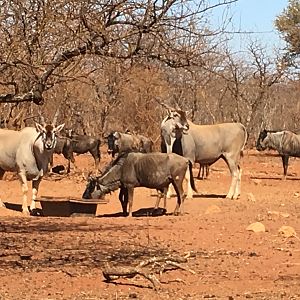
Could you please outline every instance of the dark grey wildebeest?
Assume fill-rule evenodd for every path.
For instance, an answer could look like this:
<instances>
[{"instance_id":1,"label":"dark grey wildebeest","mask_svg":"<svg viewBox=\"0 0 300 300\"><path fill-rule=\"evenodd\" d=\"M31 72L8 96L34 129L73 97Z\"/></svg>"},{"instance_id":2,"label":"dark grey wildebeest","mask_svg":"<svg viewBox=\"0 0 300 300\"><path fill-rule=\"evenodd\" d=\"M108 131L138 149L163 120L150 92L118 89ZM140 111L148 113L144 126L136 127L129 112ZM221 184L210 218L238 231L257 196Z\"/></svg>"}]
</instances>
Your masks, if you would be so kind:
<instances>
[{"instance_id":1,"label":"dark grey wildebeest","mask_svg":"<svg viewBox=\"0 0 300 300\"><path fill-rule=\"evenodd\" d=\"M116 131L115 132L111 132L107 137L108 147L108 153L112 155L113 158L117 152L118 153L130 151L135 151L139 152L148 153L152 152L153 143L152 140L142 135L134 134L133 134L129 132L123 133Z\"/></svg>"},{"instance_id":2,"label":"dark grey wildebeest","mask_svg":"<svg viewBox=\"0 0 300 300\"><path fill-rule=\"evenodd\" d=\"M98 198L110 192L120 188L119 198L121 202L124 215L127 215L127 204L129 204L129 216L132 216L133 193L135 187L145 187L159 190L165 194L170 182L176 191L177 199L177 203L174 214L183 213L183 204L184 200L183 181L185 177L188 181L188 184L196 191L192 173L192 164L185 158L174 153L167 154L165 153L144 153L128 152L126 153L120 153L103 174L95 178L89 178L86 189L83 194L83 198L89 199L94 197ZM160 197L158 197L156 204L156 209L159 205ZM163 205L166 206L166 198Z\"/></svg>"},{"instance_id":3,"label":"dark grey wildebeest","mask_svg":"<svg viewBox=\"0 0 300 300\"><path fill-rule=\"evenodd\" d=\"M240 123L224 123L212 125L198 125L188 120L187 120L185 112L179 109L174 109L169 111L168 116L161 122L161 134L162 140L165 144L168 152L172 151L174 142L180 141L181 149L183 156L187 158L194 163L206 164L210 165L222 158L228 166L232 177L231 185L226 197L232 199L236 199L240 196L241 180L241 175L242 171L240 167L240 161L247 138L247 132L244 126Z\"/></svg>"},{"instance_id":4,"label":"dark grey wildebeest","mask_svg":"<svg viewBox=\"0 0 300 300\"><path fill-rule=\"evenodd\" d=\"M68 130L67 133L67 137L71 139L73 152L77 154L81 154L88 153L88 152L93 156L96 168L99 168L100 160L101 159L100 146L101 142L98 138L86 135L80 135L73 132L73 130Z\"/></svg>"},{"instance_id":5,"label":"dark grey wildebeest","mask_svg":"<svg viewBox=\"0 0 300 300\"><path fill-rule=\"evenodd\" d=\"M37 196L39 185L44 175L48 170L48 164L54 150L56 139L56 134L63 128L64 124L55 127L52 125L41 125L36 122L36 127L26 127L20 131L0 129L0 179L2 179L6 171L17 172L22 186L23 197L22 208L23 213L29 214L28 205L27 207L28 180L32 180L32 201L30 207L31 210L35 209L36 205L35 201ZM2 201L0 199L0 204L4 205Z\"/></svg>"},{"instance_id":6,"label":"dark grey wildebeest","mask_svg":"<svg viewBox=\"0 0 300 300\"><path fill-rule=\"evenodd\" d=\"M66 137L57 137L56 140L56 144L54 149L54 153L59 154L63 154L64 158L68 160L67 173L70 173L70 161L75 167L75 161L73 151L72 140ZM53 156L52 154L50 161L50 166L52 169L53 163Z\"/></svg>"},{"instance_id":7,"label":"dark grey wildebeest","mask_svg":"<svg viewBox=\"0 0 300 300\"><path fill-rule=\"evenodd\" d=\"M276 150L282 158L283 168L284 172L283 179L286 179L287 174L289 157L300 157L300 131L296 131L296 133L287 130L279 131L273 131L264 129L266 130L261 131L257 140L256 147L258 151L262 151L268 149Z\"/></svg>"}]
</instances>

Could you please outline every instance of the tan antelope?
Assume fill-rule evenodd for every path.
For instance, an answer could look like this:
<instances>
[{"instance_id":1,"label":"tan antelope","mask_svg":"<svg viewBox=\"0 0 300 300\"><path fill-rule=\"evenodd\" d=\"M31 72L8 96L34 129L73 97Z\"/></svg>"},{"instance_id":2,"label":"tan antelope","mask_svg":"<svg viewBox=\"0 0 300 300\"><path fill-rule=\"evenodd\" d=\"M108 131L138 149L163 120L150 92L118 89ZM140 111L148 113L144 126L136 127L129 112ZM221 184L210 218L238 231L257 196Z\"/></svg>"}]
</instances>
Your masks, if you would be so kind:
<instances>
[{"instance_id":1,"label":"tan antelope","mask_svg":"<svg viewBox=\"0 0 300 300\"><path fill-rule=\"evenodd\" d=\"M29 214L28 206L27 205L28 181L32 180L32 201L30 207L31 212L36 208L35 200L36 200L40 182L47 171L50 158L52 155L56 142L56 134L64 127L64 123L56 127L52 124L42 125L36 122L35 127L26 127L20 131L0 129L0 179L2 179L6 171L17 172L21 183L23 196L22 200L22 210L24 214ZM0 205L4 206L4 205L0 197Z\"/></svg>"},{"instance_id":2,"label":"tan antelope","mask_svg":"<svg viewBox=\"0 0 300 300\"><path fill-rule=\"evenodd\" d=\"M177 150L185 157L194 163L206 164L211 165L221 158L226 162L230 171L232 179L229 191L226 197L232 199L237 199L240 194L241 175L240 160L247 138L247 132L244 126L240 123L225 123L210 125L197 125L187 119L185 112L180 109L169 109L168 116L161 122L161 138L167 153L172 152L177 153ZM192 195L192 191L190 188L188 192L189 199ZM178 145L180 149L174 149L173 145Z\"/></svg>"}]
</instances>

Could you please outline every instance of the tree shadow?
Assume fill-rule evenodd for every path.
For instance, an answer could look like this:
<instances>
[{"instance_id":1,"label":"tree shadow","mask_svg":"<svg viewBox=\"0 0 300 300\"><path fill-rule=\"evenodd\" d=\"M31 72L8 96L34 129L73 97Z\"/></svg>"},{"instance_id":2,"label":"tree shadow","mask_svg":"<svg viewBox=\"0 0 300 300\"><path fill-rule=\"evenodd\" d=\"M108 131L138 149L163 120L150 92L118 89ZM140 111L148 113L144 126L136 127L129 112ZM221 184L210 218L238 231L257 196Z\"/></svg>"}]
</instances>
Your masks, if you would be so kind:
<instances>
[{"instance_id":1,"label":"tree shadow","mask_svg":"<svg viewBox=\"0 0 300 300\"><path fill-rule=\"evenodd\" d=\"M107 283L112 284L116 286L125 286L132 287L143 288L152 289L153 291L153 287L150 285L147 286L145 285L134 283L127 282L125 283L126 282L115 281L111 281L104 279L103 281ZM146 279L145 280L146 282Z\"/></svg>"},{"instance_id":2,"label":"tree shadow","mask_svg":"<svg viewBox=\"0 0 300 300\"><path fill-rule=\"evenodd\" d=\"M283 181L288 180L292 181L294 180L296 181L300 180L300 178L298 177L293 177L287 176L285 180L281 177L264 176L251 176L250 179L268 180L276 180L285 182Z\"/></svg>"}]
</instances>

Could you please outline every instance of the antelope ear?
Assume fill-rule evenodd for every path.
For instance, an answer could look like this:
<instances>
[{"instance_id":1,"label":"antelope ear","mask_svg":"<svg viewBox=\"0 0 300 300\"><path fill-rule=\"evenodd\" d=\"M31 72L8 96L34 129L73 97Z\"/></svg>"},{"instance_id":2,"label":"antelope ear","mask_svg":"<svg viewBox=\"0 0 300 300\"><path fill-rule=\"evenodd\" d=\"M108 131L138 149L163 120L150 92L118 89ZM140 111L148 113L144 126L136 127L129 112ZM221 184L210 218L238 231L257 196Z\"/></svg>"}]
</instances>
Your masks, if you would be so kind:
<instances>
[{"instance_id":1,"label":"antelope ear","mask_svg":"<svg viewBox=\"0 0 300 300\"><path fill-rule=\"evenodd\" d=\"M36 123L35 122L35 127L38 133L39 132L40 133L45 132L45 130L44 126L40 125L42 124Z\"/></svg>"},{"instance_id":2,"label":"antelope ear","mask_svg":"<svg viewBox=\"0 0 300 300\"><path fill-rule=\"evenodd\" d=\"M108 138L110 134L106 132L104 133L103 134L103 138L106 139Z\"/></svg>"},{"instance_id":3,"label":"antelope ear","mask_svg":"<svg viewBox=\"0 0 300 300\"><path fill-rule=\"evenodd\" d=\"M114 132L113 136L117 139L119 139L121 137L120 133L116 131L117 132Z\"/></svg>"},{"instance_id":4,"label":"antelope ear","mask_svg":"<svg viewBox=\"0 0 300 300\"><path fill-rule=\"evenodd\" d=\"M172 114L172 110L169 108L167 108L167 115L170 117Z\"/></svg>"},{"instance_id":5,"label":"antelope ear","mask_svg":"<svg viewBox=\"0 0 300 300\"><path fill-rule=\"evenodd\" d=\"M189 110L185 111L185 114L188 119L189 115L190 117L192 113L192 110Z\"/></svg>"},{"instance_id":6,"label":"antelope ear","mask_svg":"<svg viewBox=\"0 0 300 300\"><path fill-rule=\"evenodd\" d=\"M63 124L59 125L53 129L53 132L57 133L61 131L65 125L66 124Z\"/></svg>"}]
</instances>

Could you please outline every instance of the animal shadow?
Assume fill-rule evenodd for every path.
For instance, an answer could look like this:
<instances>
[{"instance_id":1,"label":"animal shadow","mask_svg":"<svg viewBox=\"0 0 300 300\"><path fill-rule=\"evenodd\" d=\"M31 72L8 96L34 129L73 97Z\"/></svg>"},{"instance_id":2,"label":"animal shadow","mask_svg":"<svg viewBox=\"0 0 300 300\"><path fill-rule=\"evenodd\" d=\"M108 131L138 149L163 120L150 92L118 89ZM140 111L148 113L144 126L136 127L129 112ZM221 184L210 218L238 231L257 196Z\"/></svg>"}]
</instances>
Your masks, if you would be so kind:
<instances>
[{"instance_id":1,"label":"animal shadow","mask_svg":"<svg viewBox=\"0 0 300 300\"><path fill-rule=\"evenodd\" d=\"M150 208L142 208L134 212L133 211L133 216L136 217L143 217L150 216L154 217L166 215L166 209L160 207L156 209L152 207Z\"/></svg>"},{"instance_id":2,"label":"animal shadow","mask_svg":"<svg viewBox=\"0 0 300 300\"><path fill-rule=\"evenodd\" d=\"M194 193L193 198L206 198L210 199L217 198L226 198L226 195L225 194L219 195L221 194L195 194Z\"/></svg>"},{"instance_id":3,"label":"animal shadow","mask_svg":"<svg viewBox=\"0 0 300 300\"><path fill-rule=\"evenodd\" d=\"M142 208L132 213L133 217L155 217L162 216L167 214L166 209L162 208L158 208L156 209L152 207L148 208ZM99 218L118 217L124 217L124 216L123 212L119 212L117 213L100 215L96 216Z\"/></svg>"}]
</instances>

